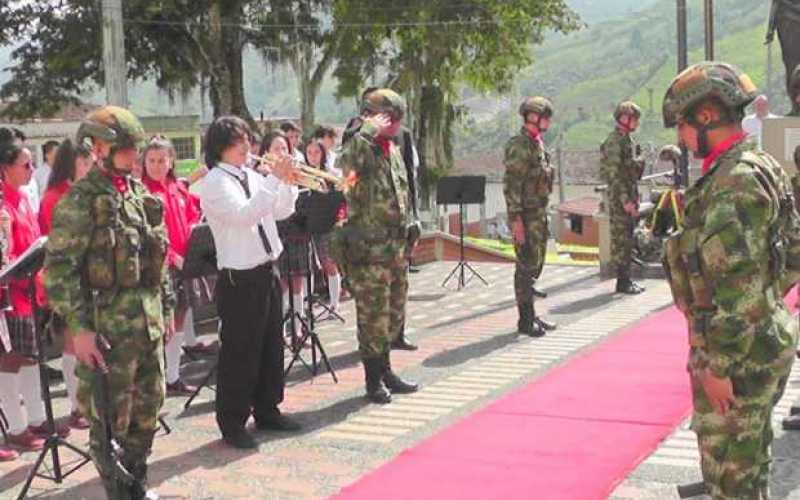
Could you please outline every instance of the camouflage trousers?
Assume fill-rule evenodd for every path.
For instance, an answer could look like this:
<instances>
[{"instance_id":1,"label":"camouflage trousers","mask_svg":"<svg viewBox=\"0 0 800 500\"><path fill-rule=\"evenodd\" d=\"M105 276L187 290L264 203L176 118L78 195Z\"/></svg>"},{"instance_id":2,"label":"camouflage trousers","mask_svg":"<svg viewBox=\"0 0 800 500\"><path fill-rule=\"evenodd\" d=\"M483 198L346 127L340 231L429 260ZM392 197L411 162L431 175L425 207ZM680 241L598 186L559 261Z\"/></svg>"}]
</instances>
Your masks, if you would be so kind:
<instances>
[{"instance_id":1,"label":"camouflage trousers","mask_svg":"<svg viewBox=\"0 0 800 500\"><path fill-rule=\"evenodd\" d=\"M737 405L724 416L714 411L707 398L701 383L695 376L691 376L694 410L691 427L697 434L701 460L702 477L714 500L765 500L767 496L770 467L770 451L773 435L771 420L774 406L781 397L785 388L794 357L794 348L773 364L743 376L731 376Z\"/></svg>"},{"instance_id":2,"label":"camouflage trousers","mask_svg":"<svg viewBox=\"0 0 800 500\"><path fill-rule=\"evenodd\" d=\"M348 264L347 269L351 292L356 304L359 351L363 359L378 357L390 351L390 344L399 334L404 324L408 286L407 263L403 258L391 262L376 264Z\"/></svg>"},{"instance_id":3,"label":"camouflage trousers","mask_svg":"<svg viewBox=\"0 0 800 500\"><path fill-rule=\"evenodd\" d=\"M632 259L634 242L634 233L635 219L629 216L612 216L610 220L611 256L611 261L614 268L617 273L630 273L630 268L632 263Z\"/></svg>"},{"instance_id":4,"label":"camouflage trousers","mask_svg":"<svg viewBox=\"0 0 800 500\"><path fill-rule=\"evenodd\" d=\"M107 375L114 435L124 450L123 464L131 472L143 467L151 448L158 425L157 419L165 399L164 352L163 339L153 341L144 333L134 337L109 339L113 349L104 357L109 370ZM105 436L102 432L102 427L98 409L103 403L95 400L95 373L84 365L79 365L75 371L79 378L78 399L81 413L90 420L90 453L101 477L107 488L112 474L111 467L102 453Z\"/></svg>"},{"instance_id":5,"label":"camouflage trousers","mask_svg":"<svg viewBox=\"0 0 800 500\"><path fill-rule=\"evenodd\" d=\"M545 260L547 244L549 233L546 210L542 210L523 212L522 217L525 233L525 241L521 243L514 243L516 257L515 274L514 278L516 299L518 304L532 303L533 297L532 289L534 281L538 279L542 272Z\"/></svg>"}]
</instances>

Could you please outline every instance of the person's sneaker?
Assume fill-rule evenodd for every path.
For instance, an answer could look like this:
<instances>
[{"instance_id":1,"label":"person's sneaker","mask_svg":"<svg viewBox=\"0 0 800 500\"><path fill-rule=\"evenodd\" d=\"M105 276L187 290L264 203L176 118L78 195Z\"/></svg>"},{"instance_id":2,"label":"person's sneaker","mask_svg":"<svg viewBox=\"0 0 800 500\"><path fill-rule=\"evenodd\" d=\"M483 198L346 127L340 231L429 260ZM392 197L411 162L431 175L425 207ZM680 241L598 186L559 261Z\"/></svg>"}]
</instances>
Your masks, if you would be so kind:
<instances>
[{"instance_id":1,"label":"person's sneaker","mask_svg":"<svg viewBox=\"0 0 800 500\"><path fill-rule=\"evenodd\" d=\"M34 451L41 450L45 444L45 439L37 436L27 429L18 435L8 434L6 441L6 444L11 447L24 451Z\"/></svg>"},{"instance_id":2,"label":"person's sneaker","mask_svg":"<svg viewBox=\"0 0 800 500\"><path fill-rule=\"evenodd\" d=\"M33 434L38 437L45 439L50 436L50 430L46 421L37 426L28 426L28 430ZM70 426L62 422L56 421L54 422L56 434L62 438L67 437L71 431Z\"/></svg>"},{"instance_id":3,"label":"person's sneaker","mask_svg":"<svg viewBox=\"0 0 800 500\"><path fill-rule=\"evenodd\" d=\"M0 462L11 461L15 460L19 457L19 453L15 450L2 446L0 446Z\"/></svg>"},{"instance_id":4,"label":"person's sneaker","mask_svg":"<svg viewBox=\"0 0 800 500\"><path fill-rule=\"evenodd\" d=\"M300 424L288 417L282 414L279 409L275 408L266 416L256 419L256 429L263 431L271 430L284 431L299 431L301 428Z\"/></svg>"},{"instance_id":5,"label":"person's sneaker","mask_svg":"<svg viewBox=\"0 0 800 500\"><path fill-rule=\"evenodd\" d=\"M246 431L242 429L242 430L229 434L223 434L223 441L234 448L241 449L254 449L258 446L254 438Z\"/></svg>"},{"instance_id":6,"label":"person's sneaker","mask_svg":"<svg viewBox=\"0 0 800 500\"><path fill-rule=\"evenodd\" d=\"M177 382L171 383L166 384L167 394L169 396L188 396L196 393L197 387L186 383L179 378Z\"/></svg>"},{"instance_id":7,"label":"person's sneaker","mask_svg":"<svg viewBox=\"0 0 800 500\"><path fill-rule=\"evenodd\" d=\"M90 428L91 424L90 424L89 420L82 416L82 414L78 411L73 411L69 416L67 423L71 428L78 430L82 430Z\"/></svg>"},{"instance_id":8,"label":"person's sneaker","mask_svg":"<svg viewBox=\"0 0 800 500\"><path fill-rule=\"evenodd\" d=\"M15 460L19 458L19 453L17 450L13 450L4 446L0 446L0 462L9 462Z\"/></svg>"}]
</instances>

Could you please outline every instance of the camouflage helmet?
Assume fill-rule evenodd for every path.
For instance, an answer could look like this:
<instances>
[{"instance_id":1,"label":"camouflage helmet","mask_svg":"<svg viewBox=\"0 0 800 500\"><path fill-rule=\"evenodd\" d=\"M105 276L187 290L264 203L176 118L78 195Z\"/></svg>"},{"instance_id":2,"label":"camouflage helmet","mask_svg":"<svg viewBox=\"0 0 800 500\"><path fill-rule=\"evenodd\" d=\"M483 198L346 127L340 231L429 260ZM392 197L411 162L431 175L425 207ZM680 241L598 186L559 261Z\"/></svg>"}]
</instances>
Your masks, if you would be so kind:
<instances>
[{"instance_id":1,"label":"camouflage helmet","mask_svg":"<svg viewBox=\"0 0 800 500\"><path fill-rule=\"evenodd\" d=\"M91 112L86 116L80 125L75 139L80 144L90 138L97 138L109 143L114 148L138 148L145 142L145 132L138 118L130 111L124 108L108 105Z\"/></svg>"},{"instance_id":2,"label":"camouflage helmet","mask_svg":"<svg viewBox=\"0 0 800 500\"><path fill-rule=\"evenodd\" d=\"M551 101L546 98L540 96L528 97L524 99L519 108L519 114L524 120L529 113L535 113L544 118L549 118L553 116L554 110Z\"/></svg>"},{"instance_id":3,"label":"camouflage helmet","mask_svg":"<svg viewBox=\"0 0 800 500\"><path fill-rule=\"evenodd\" d=\"M615 109L613 115L615 121L619 121L622 116L631 116L635 118L640 118L642 113L641 109L635 102L631 101L623 101L618 104Z\"/></svg>"},{"instance_id":4,"label":"camouflage helmet","mask_svg":"<svg viewBox=\"0 0 800 500\"><path fill-rule=\"evenodd\" d=\"M405 114L406 108L406 104L405 99L393 90L386 88L380 88L369 93L364 99L362 103L362 112L365 111L372 113L384 113L392 115L398 118L402 118Z\"/></svg>"},{"instance_id":5,"label":"camouflage helmet","mask_svg":"<svg viewBox=\"0 0 800 500\"><path fill-rule=\"evenodd\" d=\"M678 121L688 113L697 105L711 98L716 98L730 110L740 111L754 100L757 94L757 89L749 77L735 66L721 62L701 62L689 67L674 78L664 97L663 108L663 120L666 128L672 128L676 126Z\"/></svg>"},{"instance_id":6,"label":"camouflage helmet","mask_svg":"<svg viewBox=\"0 0 800 500\"><path fill-rule=\"evenodd\" d=\"M677 146L673 144L669 144L662 147L660 151L658 156L659 160L664 161L676 162L680 160L682 153L681 149Z\"/></svg>"}]
</instances>

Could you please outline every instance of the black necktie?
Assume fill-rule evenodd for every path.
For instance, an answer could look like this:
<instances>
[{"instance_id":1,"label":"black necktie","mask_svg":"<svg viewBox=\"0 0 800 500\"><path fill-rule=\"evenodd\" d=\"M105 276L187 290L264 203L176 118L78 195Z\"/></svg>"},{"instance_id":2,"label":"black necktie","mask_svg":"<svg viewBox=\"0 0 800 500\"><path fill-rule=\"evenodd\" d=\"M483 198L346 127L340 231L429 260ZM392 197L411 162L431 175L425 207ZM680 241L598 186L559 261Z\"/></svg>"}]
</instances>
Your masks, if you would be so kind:
<instances>
[{"instance_id":1,"label":"black necktie","mask_svg":"<svg viewBox=\"0 0 800 500\"><path fill-rule=\"evenodd\" d=\"M258 231L264 248L268 256L270 256L272 252L271 246L267 237L266 232L262 224L258 222ZM246 171L241 173L245 176L242 178L237 176L233 176L238 180L244 191L247 198L249 199L251 196L248 184Z\"/></svg>"}]
</instances>

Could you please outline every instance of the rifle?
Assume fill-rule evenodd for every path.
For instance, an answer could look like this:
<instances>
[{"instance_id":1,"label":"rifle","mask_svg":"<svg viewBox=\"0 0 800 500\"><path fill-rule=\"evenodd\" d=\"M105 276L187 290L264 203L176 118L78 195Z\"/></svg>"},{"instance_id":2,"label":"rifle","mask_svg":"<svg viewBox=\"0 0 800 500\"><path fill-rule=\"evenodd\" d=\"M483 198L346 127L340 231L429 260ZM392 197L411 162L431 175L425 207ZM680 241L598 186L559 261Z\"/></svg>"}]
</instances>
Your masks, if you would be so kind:
<instances>
[{"instance_id":1,"label":"rifle","mask_svg":"<svg viewBox=\"0 0 800 500\"><path fill-rule=\"evenodd\" d=\"M110 479L113 491L112 499L123 497L119 491L120 487L130 488L138 482L122 463L124 451L115 437L113 430L112 408L107 374L98 365L95 369L95 380L93 385L95 406L97 410L101 427L100 431L101 441L100 459L110 469L111 475ZM96 333L96 344L104 359L110 350L110 345L102 335Z\"/></svg>"}]
</instances>

